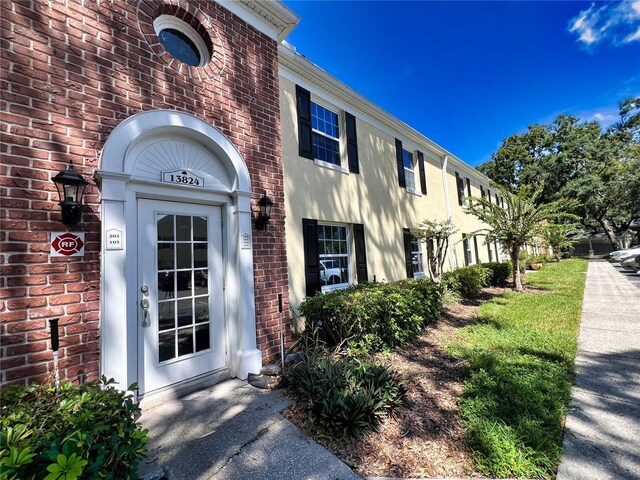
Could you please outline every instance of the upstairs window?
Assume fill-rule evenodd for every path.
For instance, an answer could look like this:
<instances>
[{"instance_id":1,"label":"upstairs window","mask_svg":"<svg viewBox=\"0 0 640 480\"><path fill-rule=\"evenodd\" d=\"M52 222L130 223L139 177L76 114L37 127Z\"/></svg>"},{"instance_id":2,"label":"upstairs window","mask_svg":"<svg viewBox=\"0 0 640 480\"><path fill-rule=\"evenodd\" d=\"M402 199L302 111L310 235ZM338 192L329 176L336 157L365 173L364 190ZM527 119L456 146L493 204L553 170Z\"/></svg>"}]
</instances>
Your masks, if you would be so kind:
<instances>
[{"instance_id":1,"label":"upstairs window","mask_svg":"<svg viewBox=\"0 0 640 480\"><path fill-rule=\"evenodd\" d=\"M415 162L413 153L403 149L403 158L404 172L406 187L407 191L414 193L416 192L415 171Z\"/></svg>"},{"instance_id":2,"label":"upstairs window","mask_svg":"<svg viewBox=\"0 0 640 480\"><path fill-rule=\"evenodd\" d=\"M312 135L313 154L314 159L334 165L341 166L340 146L340 131L339 118L338 114L322 106L313 102L311 103Z\"/></svg>"},{"instance_id":3,"label":"upstairs window","mask_svg":"<svg viewBox=\"0 0 640 480\"><path fill-rule=\"evenodd\" d=\"M395 138L396 154L396 158L399 186L406 189L409 193L426 195L427 191L425 165L424 155L420 150L411 151L404 148L401 140ZM418 190L416 176L419 172L420 190Z\"/></svg>"},{"instance_id":4,"label":"upstairs window","mask_svg":"<svg viewBox=\"0 0 640 480\"><path fill-rule=\"evenodd\" d=\"M464 205L464 195L465 197L464 188L464 179L460 177L458 173L456 171L455 174L456 184L458 203L461 207L462 206Z\"/></svg>"},{"instance_id":5,"label":"upstairs window","mask_svg":"<svg viewBox=\"0 0 640 480\"><path fill-rule=\"evenodd\" d=\"M299 156L312 160L317 164L344 172L359 174L359 164L357 138L356 119L353 115L345 111L335 111L311 100L311 92L296 84L296 98L298 129Z\"/></svg>"}]
</instances>

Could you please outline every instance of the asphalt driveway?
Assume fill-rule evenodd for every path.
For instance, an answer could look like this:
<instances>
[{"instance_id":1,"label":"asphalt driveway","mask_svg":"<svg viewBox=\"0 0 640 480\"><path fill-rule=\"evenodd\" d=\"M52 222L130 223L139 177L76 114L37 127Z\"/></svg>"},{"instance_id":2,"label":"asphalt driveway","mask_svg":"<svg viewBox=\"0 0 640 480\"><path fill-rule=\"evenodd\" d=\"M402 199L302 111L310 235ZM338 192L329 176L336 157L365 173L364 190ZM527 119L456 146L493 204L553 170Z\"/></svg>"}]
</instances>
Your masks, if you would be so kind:
<instances>
[{"instance_id":1,"label":"asphalt driveway","mask_svg":"<svg viewBox=\"0 0 640 480\"><path fill-rule=\"evenodd\" d=\"M619 263L611 263L614 267L619 273L627 278L636 288L640 289L640 272L632 272L625 270L621 267Z\"/></svg>"}]
</instances>

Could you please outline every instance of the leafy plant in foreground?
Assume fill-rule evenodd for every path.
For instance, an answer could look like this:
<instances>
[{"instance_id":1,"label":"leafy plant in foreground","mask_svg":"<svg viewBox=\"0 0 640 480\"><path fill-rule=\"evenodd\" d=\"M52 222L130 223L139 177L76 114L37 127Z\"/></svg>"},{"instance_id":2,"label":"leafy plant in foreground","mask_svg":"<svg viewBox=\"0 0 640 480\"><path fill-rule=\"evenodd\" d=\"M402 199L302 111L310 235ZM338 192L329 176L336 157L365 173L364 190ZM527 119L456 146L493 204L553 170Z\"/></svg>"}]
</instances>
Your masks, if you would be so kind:
<instances>
[{"instance_id":1,"label":"leafy plant in foreground","mask_svg":"<svg viewBox=\"0 0 640 480\"><path fill-rule=\"evenodd\" d=\"M141 411L131 397L113 387L114 381L103 377L100 382L92 382L76 388L70 383L62 384L59 391L52 387L33 385L26 387L9 387L2 390L2 432L0 436L0 480L22 479L68 480L83 479L137 479L137 465L146 456L147 432L135 420ZM133 384L129 390L137 388Z\"/></svg>"}]
</instances>

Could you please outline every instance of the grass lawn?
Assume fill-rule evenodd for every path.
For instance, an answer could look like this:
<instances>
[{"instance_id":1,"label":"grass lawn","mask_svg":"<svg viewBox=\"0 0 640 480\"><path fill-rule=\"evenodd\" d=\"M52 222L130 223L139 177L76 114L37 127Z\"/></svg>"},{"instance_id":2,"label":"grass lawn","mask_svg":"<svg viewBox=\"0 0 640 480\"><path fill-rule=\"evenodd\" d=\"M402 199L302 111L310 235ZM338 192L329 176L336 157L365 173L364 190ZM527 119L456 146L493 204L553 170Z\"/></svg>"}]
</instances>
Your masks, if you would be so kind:
<instances>
[{"instance_id":1,"label":"grass lawn","mask_svg":"<svg viewBox=\"0 0 640 480\"><path fill-rule=\"evenodd\" d=\"M465 392L461 400L461 415L468 443L479 471L487 476L506 477L549 478L554 476L562 451L562 427L573 379L575 358L587 261L578 258L547 265L538 272L526 274L525 283L534 288L525 293L510 292L496 297L480 306L478 321L460 330L456 341L448 347L448 353L466 361L470 367L465 384Z\"/></svg>"}]
</instances>

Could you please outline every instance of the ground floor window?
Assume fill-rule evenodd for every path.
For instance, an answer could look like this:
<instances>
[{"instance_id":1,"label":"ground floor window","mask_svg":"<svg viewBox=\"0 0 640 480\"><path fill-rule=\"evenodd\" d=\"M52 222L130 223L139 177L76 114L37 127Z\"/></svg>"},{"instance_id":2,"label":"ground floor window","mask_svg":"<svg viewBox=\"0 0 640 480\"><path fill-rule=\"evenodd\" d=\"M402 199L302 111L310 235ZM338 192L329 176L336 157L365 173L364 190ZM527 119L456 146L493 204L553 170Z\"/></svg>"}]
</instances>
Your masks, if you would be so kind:
<instances>
[{"instance_id":1,"label":"ground floor window","mask_svg":"<svg viewBox=\"0 0 640 480\"><path fill-rule=\"evenodd\" d=\"M320 270L320 279L321 287L323 291L346 287L349 283L350 274L349 267L349 252L348 229L346 225L334 225L318 224L318 239Z\"/></svg>"},{"instance_id":2,"label":"ground floor window","mask_svg":"<svg viewBox=\"0 0 640 480\"><path fill-rule=\"evenodd\" d=\"M464 256L465 262L465 266L469 266L469 265L473 264L473 259L472 252L468 235L463 233L462 235L463 243Z\"/></svg>"},{"instance_id":3,"label":"ground floor window","mask_svg":"<svg viewBox=\"0 0 640 480\"><path fill-rule=\"evenodd\" d=\"M413 238L411 242L412 273L414 278L423 278L425 275L425 268L423 251L422 247L422 243L418 238Z\"/></svg>"}]
</instances>

